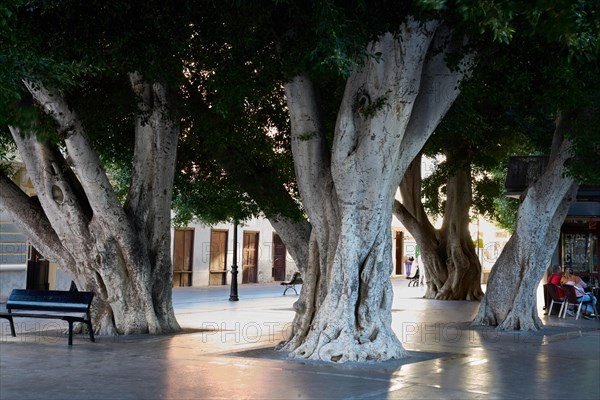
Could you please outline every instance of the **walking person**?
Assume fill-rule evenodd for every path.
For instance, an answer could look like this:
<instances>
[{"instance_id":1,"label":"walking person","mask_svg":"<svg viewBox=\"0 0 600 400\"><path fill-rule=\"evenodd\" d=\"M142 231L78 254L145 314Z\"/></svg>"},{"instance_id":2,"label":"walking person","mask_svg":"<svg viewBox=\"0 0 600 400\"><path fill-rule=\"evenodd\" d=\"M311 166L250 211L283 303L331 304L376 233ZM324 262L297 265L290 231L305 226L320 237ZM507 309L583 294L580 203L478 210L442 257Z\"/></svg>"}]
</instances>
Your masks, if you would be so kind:
<instances>
[{"instance_id":1,"label":"walking person","mask_svg":"<svg viewBox=\"0 0 600 400\"><path fill-rule=\"evenodd\" d=\"M405 274L407 278L410 277L411 270L414 259L411 255L405 262Z\"/></svg>"}]
</instances>

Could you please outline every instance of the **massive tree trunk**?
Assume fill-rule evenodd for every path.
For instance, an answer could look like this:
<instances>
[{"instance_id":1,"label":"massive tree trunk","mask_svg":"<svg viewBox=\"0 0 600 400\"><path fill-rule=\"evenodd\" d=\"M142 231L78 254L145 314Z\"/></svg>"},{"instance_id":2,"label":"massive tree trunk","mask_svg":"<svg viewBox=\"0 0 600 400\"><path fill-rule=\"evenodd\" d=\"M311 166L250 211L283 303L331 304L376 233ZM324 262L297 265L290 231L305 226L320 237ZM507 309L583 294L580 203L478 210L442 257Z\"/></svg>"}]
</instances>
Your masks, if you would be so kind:
<instances>
[{"instance_id":1,"label":"massive tree trunk","mask_svg":"<svg viewBox=\"0 0 600 400\"><path fill-rule=\"evenodd\" d=\"M428 219L421 201L421 157L417 156L405 174L400 187L402 203L395 199L394 206L394 213L415 239L421 250L422 267L425 271L427 289L424 298L447 300L481 300L483 293L480 283L481 275L481 265L477 257L469 229L469 211L471 203L471 176L469 166L464 164L454 169L447 181L446 205L443 217L443 223L440 229L435 229Z\"/></svg>"},{"instance_id":2,"label":"massive tree trunk","mask_svg":"<svg viewBox=\"0 0 600 400\"><path fill-rule=\"evenodd\" d=\"M139 116L136 122L132 181L125 205L120 204L99 158L81 121L59 93L52 93L39 84L26 84L34 99L57 123L59 132L64 139L65 157L57 145L37 139L34 135L24 135L16 126L10 129L35 190L40 204L28 198L9 183L6 177L1 180L2 196L1 206L29 237L33 244L60 267L73 275L79 288L97 293L92 308L97 334L163 333L178 330L171 299L172 271L170 252L170 209L177 141L179 133L178 125L172 118L169 89L165 85L145 83L138 74L130 74L130 81L139 101ZM5 196L7 187L11 189L12 198Z\"/></svg>"},{"instance_id":3,"label":"massive tree trunk","mask_svg":"<svg viewBox=\"0 0 600 400\"><path fill-rule=\"evenodd\" d=\"M407 166L417 154L458 93L457 84L465 74L464 70L449 70L444 60L444 52L428 52L450 39L452 33L434 21L423 24L410 20L402 25L399 35L385 34L369 45L369 54L381 53L381 61L370 59L348 79L338 115L333 145L330 153L321 120L316 90L307 76L296 76L285 86L292 131L292 146L298 183L303 203L312 226L308 256L308 264L300 297L295 305L296 315L291 336L280 346L295 357L341 362L346 361L382 360L402 357L405 351L391 328L392 287L390 277L392 271L390 222L394 193Z\"/></svg>"},{"instance_id":4,"label":"massive tree trunk","mask_svg":"<svg viewBox=\"0 0 600 400\"><path fill-rule=\"evenodd\" d=\"M473 324L496 326L501 330L538 330L543 325L538 315L536 304L536 294L537 288L548 266L559 239L560 229L571 203L575 200L578 186L574 179L565 175L565 161L570 158L569 141L564 139L563 133L569 129L570 119L574 116L569 114L561 114L557 119L552 151L549 162L542 176L528 188L519 207L516 230L503 250L491 271L485 295Z\"/></svg>"}]
</instances>

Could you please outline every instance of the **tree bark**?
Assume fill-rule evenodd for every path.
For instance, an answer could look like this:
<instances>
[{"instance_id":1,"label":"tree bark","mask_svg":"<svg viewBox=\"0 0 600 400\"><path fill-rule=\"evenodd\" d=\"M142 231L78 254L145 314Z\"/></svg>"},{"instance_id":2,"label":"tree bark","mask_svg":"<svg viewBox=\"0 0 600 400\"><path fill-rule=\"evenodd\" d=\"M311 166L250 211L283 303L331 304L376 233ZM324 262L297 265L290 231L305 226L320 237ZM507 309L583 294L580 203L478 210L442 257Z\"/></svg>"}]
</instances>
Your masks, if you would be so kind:
<instances>
[{"instance_id":1,"label":"tree bark","mask_svg":"<svg viewBox=\"0 0 600 400\"><path fill-rule=\"evenodd\" d=\"M561 226L565 218L571 203L575 200L578 186L574 179L565 175L565 162L571 157L569 140L564 139L564 133L569 129L574 113L561 113L557 119L552 151L549 162L542 176L528 188L519 207L516 229L492 269L489 278L486 293L473 324L496 326L500 330L538 330L543 326L538 314L536 304L536 294L537 288L548 266L559 239Z\"/></svg>"},{"instance_id":2,"label":"tree bark","mask_svg":"<svg viewBox=\"0 0 600 400\"><path fill-rule=\"evenodd\" d=\"M73 274L79 289L96 292L92 312L98 334L162 333L179 330L171 300L172 272L170 253L170 210L176 149L179 131L176 123L172 119L168 89L165 85L145 83L138 74L131 74L131 83L139 99L139 116L135 129L135 146L133 162L133 176L128 196L124 206L120 204L101 162L79 118L58 92L50 92L42 84L25 82L35 101L55 120L64 140L68 161L54 144L39 140L33 135L23 135L17 127L11 127L12 135L36 191L40 206L35 211L40 217L38 224L28 222L27 213L14 209L11 214L17 224L27 233L47 231L47 235L29 235L31 242L62 268Z\"/></svg>"},{"instance_id":3,"label":"tree bark","mask_svg":"<svg viewBox=\"0 0 600 400\"><path fill-rule=\"evenodd\" d=\"M471 176L468 164L463 164L454 170L447 181L446 205L441 229L435 229L428 219L421 201L421 157L417 156L405 174L400 187L402 203L395 199L394 206L394 213L415 239L421 250L422 266L425 271L427 289L424 297L429 299L450 300L481 300L483 294L480 283L481 275L481 265L477 257L469 229L469 211L471 203Z\"/></svg>"},{"instance_id":4,"label":"tree bark","mask_svg":"<svg viewBox=\"0 0 600 400\"><path fill-rule=\"evenodd\" d=\"M292 132L292 148L300 194L312 228L309 246L308 263L301 295L295 306L296 313L291 336L279 346L295 357L341 362L347 361L384 360L403 357L406 353L391 328L392 287L390 277L392 270L390 220L394 193L408 164L406 158L414 158L430 135L428 117L435 119L448 108L455 97L459 80L465 75L465 71L450 71L443 61L444 53L428 54L433 43L450 38L451 32L432 21L422 24L409 19L401 28L399 35L385 34L369 45L368 53L381 53L381 61L367 60L364 66L349 77L339 111L331 153L326 142L315 88L307 76L297 76L286 84L286 93ZM442 96L429 88L453 82L452 89Z\"/></svg>"}]
</instances>

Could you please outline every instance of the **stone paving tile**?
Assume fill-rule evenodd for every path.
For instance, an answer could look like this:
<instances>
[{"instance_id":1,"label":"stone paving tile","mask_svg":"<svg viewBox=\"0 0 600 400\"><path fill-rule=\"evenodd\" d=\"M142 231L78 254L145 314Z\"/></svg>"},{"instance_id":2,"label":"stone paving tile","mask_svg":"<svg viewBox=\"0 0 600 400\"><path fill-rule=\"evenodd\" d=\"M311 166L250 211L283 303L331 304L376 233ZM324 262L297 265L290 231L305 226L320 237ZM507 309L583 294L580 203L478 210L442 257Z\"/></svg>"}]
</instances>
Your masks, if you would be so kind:
<instances>
[{"instance_id":1,"label":"stone paving tile","mask_svg":"<svg viewBox=\"0 0 600 400\"><path fill-rule=\"evenodd\" d=\"M11 338L7 323L0 324L0 399L60 399L64 398L99 399L483 399L600 399L600 321L565 319L543 316L546 327L543 331L534 333L497 332L491 329L471 326L469 322L479 306L476 302L446 302L421 299L423 288L407 288L404 280L394 280L393 326L408 352L410 358L382 363L333 365L328 363L288 359L286 355L272 349L283 338L293 316L292 305L298 296L282 296L278 284L241 286L239 302L228 302L229 288L188 288L174 291L174 302L178 320L184 329L178 334L159 336L138 335L113 337L101 336L92 344L85 335L76 335L73 348L66 346L65 327L42 325L37 320L24 320L18 323L18 338ZM570 385L563 385L567 376Z\"/></svg>"}]
</instances>

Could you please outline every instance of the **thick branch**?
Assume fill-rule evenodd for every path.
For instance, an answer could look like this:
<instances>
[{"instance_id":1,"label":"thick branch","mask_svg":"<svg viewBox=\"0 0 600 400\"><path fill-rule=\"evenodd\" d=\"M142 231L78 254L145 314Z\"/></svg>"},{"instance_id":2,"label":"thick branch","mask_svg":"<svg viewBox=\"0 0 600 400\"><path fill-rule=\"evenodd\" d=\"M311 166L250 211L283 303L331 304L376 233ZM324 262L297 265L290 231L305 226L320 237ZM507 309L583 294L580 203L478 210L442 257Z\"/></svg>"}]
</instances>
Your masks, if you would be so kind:
<instances>
[{"instance_id":1,"label":"thick branch","mask_svg":"<svg viewBox=\"0 0 600 400\"><path fill-rule=\"evenodd\" d=\"M553 217L550 222L550 228L546 232L541 248L553 249L560 237L560 227L564 221L570 207L576 199L579 184L573 182L571 186L567 190L555 212Z\"/></svg>"},{"instance_id":2,"label":"thick branch","mask_svg":"<svg viewBox=\"0 0 600 400\"><path fill-rule=\"evenodd\" d=\"M423 66L418 97L415 101L407 128L400 145L401 160L413 160L420 151L460 93L459 87L462 80L470 76L470 70L473 60L473 54L466 54L461 61L458 68L450 69L447 64L446 58L449 53L459 50L466 42L462 40L458 41L453 37L453 33L448 26L442 25L438 29L430 51L430 55ZM409 165L405 163L398 166L398 173L401 178ZM441 48L444 51L438 52Z\"/></svg>"},{"instance_id":3,"label":"thick branch","mask_svg":"<svg viewBox=\"0 0 600 400\"><path fill-rule=\"evenodd\" d=\"M169 214L171 204L179 128L176 116L172 106L172 94L169 86L161 83L147 83L139 73L129 74L132 89L138 98L138 114L136 118L132 179L125 208L142 220L147 220L142 214L146 213L155 219L146 223L158 223L164 226L161 216Z\"/></svg>"},{"instance_id":4,"label":"thick branch","mask_svg":"<svg viewBox=\"0 0 600 400\"><path fill-rule=\"evenodd\" d=\"M562 200L570 190L575 182L574 178L564 175L564 164L572 155L570 150L571 142L565 138L565 133L571 128L572 118L576 117L576 113L561 113L556 120L556 127L553 139L553 150L548 164L542 176L528 188L527 193L519 209L537 210L533 212L518 212L517 229L522 231L523 236L537 241L541 245L544 240L542 232L537 231L537 226L549 226L557 209L561 207Z\"/></svg>"},{"instance_id":5,"label":"thick branch","mask_svg":"<svg viewBox=\"0 0 600 400\"><path fill-rule=\"evenodd\" d=\"M421 176L421 155L418 155L411 163L405 173L399 187L402 200L402 202L407 209L416 219L420 224L433 228L428 218L422 203L421 196L422 177Z\"/></svg>"},{"instance_id":6,"label":"thick branch","mask_svg":"<svg viewBox=\"0 0 600 400\"><path fill-rule=\"evenodd\" d=\"M393 213L399 220L406 229L411 233L418 243L422 243L427 240L431 237L435 237L435 232L429 229L425 229L426 227L422 225L420 221L415 218L409 210L399 201L395 198L393 205Z\"/></svg>"},{"instance_id":7,"label":"thick branch","mask_svg":"<svg viewBox=\"0 0 600 400\"><path fill-rule=\"evenodd\" d=\"M294 157L296 176L303 203L313 225L328 226L327 215L332 213L331 206L324 204L323 199L328 199L325 203L330 204L337 196L333 187L330 168L330 157L328 147L324 135L320 112L318 108L316 91L312 82L307 76L296 76L285 85L286 99L290 117L292 150Z\"/></svg>"},{"instance_id":8,"label":"thick branch","mask_svg":"<svg viewBox=\"0 0 600 400\"><path fill-rule=\"evenodd\" d=\"M23 137L19 129L13 126L9 127L20 154L44 212L65 247L69 248L73 244L89 239L88 225L90 221L90 212L87 200L60 151L52 144L39 142L35 137Z\"/></svg>"},{"instance_id":9,"label":"thick branch","mask_svg":"<svg viewBox=\"0 0 600 400\"><path fill-rule=\"evenodd\" d=\"M125 229L124 214L117 197L109 181L101 162L90 141L77 115L71 110L63 97L57 93L52 93L39 83L25 82L26 86L34 98L43 108L58 124L61 132L65 134L65 142L73 168L79 177L81 184L86 194L95 217L100 219L102 223L113 227L115 231Z\"/></svg>"},{"instance_id":10,"label":"thick branch","mask_svg":"<svg viewBox=\"0 0 600 400\"><path fill-rule=\"evenodd\" d=\"M402 139L414 105L422 86L421 81L428 50L438 26L438 21L420 22L410 18L401 25L399 35L387 33L370 43L367 50L369 54L381 53L381 61L371 60L349 78L342 102L336 128L336 135L333 147L333 162L335 168L340 167L353 168L354 159L362 160L368 158L374 149L386 149L381 159L382 163L393 161L397 150L396 146L389 146Z\"/></svg>"},{"instance_id":11,"label":"thick branch","mask_svg":"<svg viewBox=\"0 0 600 400\"><path fill-rule=\"evenodd\" d=\"M455 234L466 235L470 239L470 235L468 227L469 219L469 212L471 207L472 201L471 169L469 163L457 167L448 177L446 188L446 201L445 205L444 216L452 216L452 218L444 218L441 230L446 231L450 234ZM448 160L452 159L453 155L448 155Z\"/></svg>"},{"instance_id":12,"label":"thick branch","mask_svg":"<svg viewBox=\"0 0 600 400\"><path fill-rule=\"evenodd\" d=\"M170 214L172 198L179 127L172 105L172 95L170 86L159 82L149 83L138 73L129 74L131 86L138 99L138 111L135 124L135 144L134 148L132 178L124 209L132 221L135 231L139 232L142 239L148 242L148 255L154 282L159 277L170 276L172 268L170 253ZM161 292L161 296L170 296L170 290Z\"/></svg>"},{"instance_id":13,"label":"thick branch","mask_svg":"<svg viewBox=\"0 0 600 400\"><path fill-rule=\"evenodd\" d=\"M407 229L420 243L424 243L436 237L436 231L426 215L421 199L421 157L419 154L411 163L404 176L399 187L401 195L402 201L394 200L393 211L396 216Z\"/></svg>"},{"instance_id":14,"label":"thick branch","mask_svg":"<svg viewBox=\"0 0 600 400\"><path fill-rule=\"evenodd\" d=\"M419 222L405 206L399 200L395 199L393 205L393 214L399 219L402 224L407 230L411 232L415 232L420 226Z\"/></svg>"}]
</instances>

